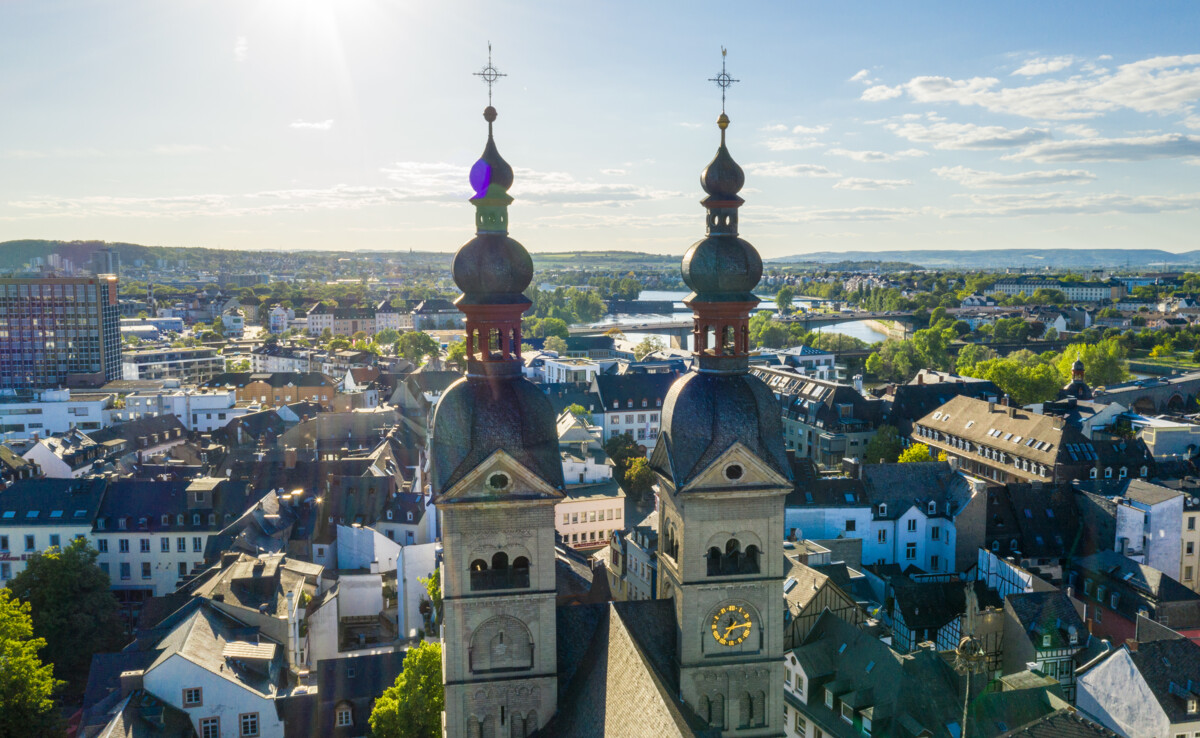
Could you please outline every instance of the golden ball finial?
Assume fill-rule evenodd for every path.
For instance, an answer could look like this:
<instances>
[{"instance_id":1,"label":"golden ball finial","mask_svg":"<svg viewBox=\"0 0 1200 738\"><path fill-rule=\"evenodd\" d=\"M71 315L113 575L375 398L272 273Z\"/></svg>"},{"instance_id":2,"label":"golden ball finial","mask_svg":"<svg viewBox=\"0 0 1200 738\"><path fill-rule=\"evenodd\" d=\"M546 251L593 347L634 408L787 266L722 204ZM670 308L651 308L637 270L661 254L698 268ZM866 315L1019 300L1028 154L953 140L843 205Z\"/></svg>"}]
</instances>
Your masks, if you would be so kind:
<instances>
[{"instance_id":1,"label":"golden ball finial","mask_svg":"<svg viewBox=\"0 0 1200 738\"><path fill-rule=\"evenodd\" d=\"M719 128L723 131L728 127L730 120L727 115L723 112L719 117L717 121Z\"/></svg>"}]
</instances>

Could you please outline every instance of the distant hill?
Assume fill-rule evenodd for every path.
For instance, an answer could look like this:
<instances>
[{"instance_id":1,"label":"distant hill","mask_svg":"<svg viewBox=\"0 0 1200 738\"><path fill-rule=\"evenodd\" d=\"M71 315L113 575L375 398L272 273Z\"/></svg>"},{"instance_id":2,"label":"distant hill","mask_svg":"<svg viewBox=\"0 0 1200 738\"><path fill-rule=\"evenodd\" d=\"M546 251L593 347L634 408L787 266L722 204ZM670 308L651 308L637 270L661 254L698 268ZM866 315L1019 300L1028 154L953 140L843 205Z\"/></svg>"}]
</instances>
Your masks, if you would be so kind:
<instances>
[{"instance_id":1,"label":"distant hill","mask_svg":"<svg viewBox=\"0 0 1200 738\"><path fill-rule=\"evenodd\" d=\"M1134 269L1152 269L1180 266L1200 265L1200 251L1176 253L1153 249L991 249L987 250L919 250L820 252L769 259L768 262L778 264L828 264L850 261L910 262L926 268L955 269L1038 268L1042 267L1067 268L1085 270L1100 267L1128 267Z\"/></svg>"}]
</instances>

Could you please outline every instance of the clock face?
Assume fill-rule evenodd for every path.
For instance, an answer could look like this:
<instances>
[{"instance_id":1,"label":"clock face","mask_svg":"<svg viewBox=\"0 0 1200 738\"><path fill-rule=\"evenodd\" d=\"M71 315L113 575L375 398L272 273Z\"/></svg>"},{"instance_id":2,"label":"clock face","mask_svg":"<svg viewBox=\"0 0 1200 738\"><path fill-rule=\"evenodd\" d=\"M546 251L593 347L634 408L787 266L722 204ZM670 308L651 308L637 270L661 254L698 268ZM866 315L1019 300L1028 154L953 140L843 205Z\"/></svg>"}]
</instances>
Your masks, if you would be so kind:
<instances>
[{"instance_id":1,"label":"clock face","mask_svg":"<svg viewBox=\"0 0 1200 738\"><path fill-rule=\"evenodd\" d=\"M735 646L741 644L749 636L752 629L752 622L749 612L737 605L727 605L722 607L714 614L711 626L713 638L720 644L726 646Z\"/></svg>"}]
</instances>

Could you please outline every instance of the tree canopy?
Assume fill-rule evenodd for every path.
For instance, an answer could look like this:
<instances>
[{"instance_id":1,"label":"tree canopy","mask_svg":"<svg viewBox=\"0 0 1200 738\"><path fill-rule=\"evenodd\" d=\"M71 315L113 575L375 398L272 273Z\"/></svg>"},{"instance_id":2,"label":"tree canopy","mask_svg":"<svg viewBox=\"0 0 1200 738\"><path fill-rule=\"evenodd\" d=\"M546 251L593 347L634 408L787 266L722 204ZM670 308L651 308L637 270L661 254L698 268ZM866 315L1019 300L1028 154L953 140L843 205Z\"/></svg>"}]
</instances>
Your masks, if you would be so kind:
<instances>
[{"instance_id":1,"label":"tree canopy","mask_svg":"<svg viewBox=\"0 0 1200 738\"><path fill-rule=\"evenodd\" d=\"M53 693L63 683L53 677L53 664L43 664L37 653L46 646L45 638L34 638L30 604L16 600L9 589L0 589L0 706L0 738L23 738L27 736L58 736L62 734L62 725L52 697Z\"/></svg>"},{"instance_id":2,"label":"tree canopy","mask_svg":"<svg viewBox=\"0 0 1200 738\"><path fill-rule=\"evenodd\" d=\"M57 675L67 680L71 691L80 691L85 685L93 653L118 649L122 645L123 629L118 617L118 604L110 589L110 579L96 564L97 553L82 537L72 541L65 549L52 548L31 555L24 570L8 582L14 597L32 606L33 633L47 641L43 656L53 664Z\"/></svg>"},{"instance_id":3,"label":"tree canopy","mask_svg":"<svg viewBox=\"0 0 1200 738\"><path fill-rule=\"evenodd\" d=\"M376 738L436 738L441 735L441 714L444 708L444 691L442 683L442 651L439 643L422 642L408 651L403 662L403 670L392 687L388 688L376 701L369 720L372 735Z\"/></svg>"},{"instance_id":4,"label":"tree canopy","mask_svg":"<svg viewBox=\"0 0 1200 738\"><path fill-rule=\"evenodd\" d=\"M410 331L402 334L395 344L396 355L406 359L416 364L422 364L427 356L438 356L440 346L429 334L422 331Z\"/></svg>"},{"instance_id":5,"label":"tree canopy","mask_svg":"<svg viewBox=\"0 0 1200 738\"><path fill-rule=\"evenodd\" d=\"M930 462L935 460L932 455L929 447L924 444L914 444L902 452L898 458L898 463L913 463Z\"/></svg>"},{"instance_id":6,"label":"tree canopy","mask_svg":"<svg viewBox=\"0 0 1200 738\"><path fill-rule=\"evenodd\" d=\"M898 429L890 425L881 425L868 443L864 451L864 463L893 463L897 461L903 449Z\"/></svg>"}]
</instances>

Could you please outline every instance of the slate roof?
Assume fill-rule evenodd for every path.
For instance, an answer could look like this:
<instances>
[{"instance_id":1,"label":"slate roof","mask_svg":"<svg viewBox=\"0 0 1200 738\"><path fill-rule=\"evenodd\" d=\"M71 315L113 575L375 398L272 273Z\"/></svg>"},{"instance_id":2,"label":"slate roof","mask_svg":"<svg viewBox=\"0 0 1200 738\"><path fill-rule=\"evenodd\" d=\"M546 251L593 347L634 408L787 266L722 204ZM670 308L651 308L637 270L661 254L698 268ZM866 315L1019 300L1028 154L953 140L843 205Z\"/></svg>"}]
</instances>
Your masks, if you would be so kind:
<instances>
[{"instance_id":1,"label":"slate roof","mask_svg":"<svg viewBox=\"0 0 1200 738\"><path fill-rule=\"evenodd\" d=\"M125 442L125 449L130 451L164 443L171 439L181 439L187 437L187 429L176 414L167 413L162 415L153 415L126 422L88 433L88 437L100 444L107 444L111 442Z\"/></svg>"},{"instance_id":2,"label":"slate roof","mask_svg":"<svg viewBox=\"0 0 1200 738\"><path fill-rule=\"evenodd\" d=\"M1040 592L1016 593L1008 595L1006 602L1036 649L1055 649L1083 647L1088 638L1088 629L1064 591L1058 590ZM1051 636L1050 647L1042 646L1045 635ZM1077 639L1075 644L1070 643L1071 628L1073 628Z\"/></svg>"},{"instance_id":3,"label":"slate roof","mask_svg":"<svg viewBox=\"0 0 1200 738\"><path fill-rule=\"evenodd\" d=\"M878 504L887 503L885 518L898 518L913 505L920 505L924 510L930 501L937 502L937 515L951 517L963 509L972 496L972 488L969 482L946 462L920 462L901 464L866 464L861 467L864 497L876 507L875 513L878 518ZM947 503L952 511L947 516Z\"/></svg>"},{"instance_id":4,"label":"slate roof","mask_svg":"<svg viewBox=\"0 0 1200 738\"><path fill-rule=\"evenodd\" d=\"M1013 729L998 736L995 738L1119 738L1119 734L1087 718L1073 707L1066 707Z\"/></svg>"},{"instance_id":5,"label":"slate roof","mask_svg":"<svg viewBox=\"0 0 1200 738\"><path fill-rule=\"evenodd\" d=\"M97 734L97 738L159 738L163 736L176 736L187 737L195 735L190 718L188 714L160 700L153 695L142 690L136 690L118 704L110 720Z\"/></svg>"},{"instance_id":6,"label":"slate roof","mask_svg":"<svg viewBox=\"0 0 1200 738\"><path fill-rule=\"evenodd\" d=\"M672 383L662 409L662 428L649 465L661 475L673 481L676 489L682 489L736 443L741 443L757 458L785 479L792 479L791 467L785 452L782 433L782 422L775 397L761 380L749 374L720 375L710 373L690 372ZM673 379L672 375L641 375L641 379ZM639 375L626 375L616 379L639 378Z\"/></svg>"},{"instance_id":7,"label":"slate roof","mask_svg":"<svg viewBox=\"0 0 1200 738\"><path fill-rule=\"evenodd\" d=\"M316 693L292 697L277 702L278 715L285 720L285 738L309 738L313 736L327 736L338 738L363 735L375 699L394 683L401 672L406 651L370 654L345 658L325 659L318 662L315 669ZM337 707L349 703L352 713L352 726L336 726Z\"/></svg>"},{"instance_id":8,"label":"slate roof","mask_svg":"<svg viewBox=\"0 0 1200 738\"><path fill-rule=\"evenodd\" d=\"M212 577L196 588L194 594L199 597L220 601L230 607L238 607L255 612L264 612L276 617L287 617L286 592L295 592L297 604L301 593L313 594L316 588L314 582L324 568L318 565L287 558L281 554L264 554L257 557L242 554L227 563Z\"/></svg>"},{"instance_id":9,"label":"slate roof","mask_svg":"<svg viewBox=\"0 0 1200 738\"><path fill-rule=\"evenodd\" d=\"M1061 485L1034 485L1026 483L1011 483L1004 486L989 487L986 537L989 547L994 541L999 543L998 553L1007 554L1015 549L1025 558L1044 558L1059 559L1079 550L1084 529L1079 523L1079 515L1074 494L1069 487Z\"/></svg>"},{"instance_id":10,"label":"slate roof","mask_svg":"<svg viewBox=\"0 0 1200 738\"><path fill-rule=\"evenodd\" d=\"M555 411L546 395L519 374L514 375L463 378L451 385L439 400L431 426L430 448L431 482L436 495L441 495L496 452L502 450L553 488L562 489L564 485L561 458L559 453Z\"/></svg>"},{"instance_id":11,"label":"slate roof","mask_svg":"<svg viewBox=\"0 0 1200 738\"><path fill-rule=\"evenodd\" d=\"M632 409L663 407L677 375L669 373L632 373L621 375L598 375L593 379L592 390L599 398L604 411L612 411L618 409L626 409L632 400Z\"/></svg>"},{"instance_id":12,"label":"slate roof","mask_svg":"<svg viewBox=\"0 0 1200 738\"><path fill-rule=\"evenodd\" d=\"M29 479L17 480L9 487L0 491L0 526L19 525L23 527L35 525L73 525L90 528L100 507L108 483L102 477L80 479Z\"/></svg>"},{"instance_id":13,"label":"slate roof","mask_svg":"<svg viewBox=\"0 0 1200 738\"><path fill-rule=\"evenodd\" d=\"M188 497L189 488L199 480L161 480L123 478L110 482L109 490L96 516L96 530L111 533L123 530L130 532L163 532L219 529L227 525L258 500L231 493L224 480L213 480L217 483L210 491L211 504L204 507L191 508ZM209 513L216 515L216 523L209 524ZM199 524L192 522L195 513L201 514ZM127 522L124 529L119 527L122 518ZM179 515L183 515L183 523L179 524Z\"/></svg>"},{"instance_id":14,"label":"slate roof","mask_svg":"<svg viewBox=\"0 0 1200 738\"><path fill-rule=\"evenodd\" d=\"M1200 685L1200 646L1186 638L1153 641L1139 644L1136 651L1129 654L1136 668L1158 701L1171 724L1193 722L1196 716L1187 714L1187 696L1197 696L1188 689L1188 685Z\"/></svg>"},{"instance_id":15,"label":"slate roof","mask_svg":"<svg viewBox=\"0 0 1200 738\"><path fill-rule=\"evenodd\" d=\"M1159 602L1190 600L1200 600L1200 595L1187 588L1179 582L1153 567L1139 563L1114 551L1100 551L1089 556L1079 559L1076 564L1079 569L1106 574L1113 580L1122 581L1130 587L1148 594Z\"/></svg>"},{"instance_id":16,"label":"slate roof","mask_svg":"<svg viewBox=\"0 0 1200 738\"><path fill-rule=\"evenodd\" d=\"M956 396L965 396L980 399L999 398L1004 394L992 381L923 370L907 384L889 386L883 396L887 409L887 422L906 432L913 422L931 413Z\"/></svg>"},{"instance_id":17,"label":"slate roof","mask_svg":"<svg viewBox=\"0 0 1200 738\"><path fill-rule=\"evenodd\" d=\"M953 738L948 725L961 723L960 679L950 666L934 652L921 650L907 655L901 655L879 640L827 611L819 617L802 643L784 658L794 656L809 678L809 694L820 695L825 688L832 688L839 702L847 701L859 709L869 707L872 711L873 733L881 735L916 735L926 728L934 738ZM839 704L836 713L825 707L824 700L810 699L805 710L822 726L837 726L847 736L860 734L841 720Z\"/></svg>"},{"instance_id":18,"label":"slate roof","mask_svg":"<svg viewBox=\"0 0 1200 738\"><path fill-rule=\"evenodd\" d=\"M270 373L228 372L217 375L200 387L217 388L229 386L239 389L256 382L264 382L270 386L275 388L287 386L310 387L326 387L333 388L337 385L330 377L318 372L278 372Z\"/></svg>"},{"instance_id":19,"label":"slate roof","mask_svg":"<svg viewBox=\"0 0 1200 738\"><path fill-rule=\"evenodd\" d=\"M892 580L892 591L895 607L902 614L905 625L911 630L938 630L966 612L966 598L965 585L973 586L981 608L991 606L1000 608L1002 601L995 590L988 589L984 582L977 580L967 583L959 580L943 581L913 581L901 576Z\"/></svg>"},{"instance_id":20,"label":"slate roof","mask_svg":"<svg viewBox=\"0 0 1200 738\"><path fill-rule=\"evenodd\" d=\"M719 732L708 728L678 697L675 621L672 600L644 600L557 608L558 632L572 637L558 639L559 689L559 710L549 725L535 736L552 736L560 738L588 738L606 736L629 738L671 738L677 736L717 736Z\"/></svg>"}]
</instances>

